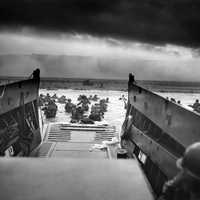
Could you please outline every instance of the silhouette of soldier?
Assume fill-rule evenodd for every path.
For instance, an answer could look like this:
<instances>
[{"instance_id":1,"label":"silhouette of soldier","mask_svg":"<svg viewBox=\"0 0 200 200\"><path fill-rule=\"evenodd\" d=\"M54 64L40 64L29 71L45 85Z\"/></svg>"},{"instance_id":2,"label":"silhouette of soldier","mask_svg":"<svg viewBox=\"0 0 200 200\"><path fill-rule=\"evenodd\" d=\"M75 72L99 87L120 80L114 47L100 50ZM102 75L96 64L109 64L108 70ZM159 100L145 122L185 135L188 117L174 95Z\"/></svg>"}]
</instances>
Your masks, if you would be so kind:
<instances>
[{"instance_id":1,"label":"silhouette of soldier","mask_svg":"<svg viewBox=\"0 0 200 200\"><path fill-rule=\"evenodd\" d=\"M200 106L200 104L198 99L196 99L196 100L192 107L193 107L193 109L197 111Z\"/></svg>"},{"instance_id":2,"label":"silhouette of soldier","mask_svg":"<svg viewBox=\"0 0 200 200\"><path fill-rule=\"evenodd\" d=\"M200 141L189 146L186 150L183 157L177 160L177 166L180 170L180 172L171 180L170 180L164 184L162 193L160 197L159 196L159 200L195 200L200 199Z\"/></svg>"}]
</instances>

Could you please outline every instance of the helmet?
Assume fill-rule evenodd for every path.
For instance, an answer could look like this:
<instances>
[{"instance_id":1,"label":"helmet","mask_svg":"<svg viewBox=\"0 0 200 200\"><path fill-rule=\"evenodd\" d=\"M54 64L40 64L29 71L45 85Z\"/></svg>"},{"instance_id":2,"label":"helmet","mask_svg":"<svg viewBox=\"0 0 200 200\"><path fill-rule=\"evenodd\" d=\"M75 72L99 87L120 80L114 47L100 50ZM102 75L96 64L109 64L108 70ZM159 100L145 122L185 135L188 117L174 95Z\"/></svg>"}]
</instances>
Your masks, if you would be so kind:
<instances>
[{"instance_id":1,"label":"helmet","mask_svg":"<svg viewBox=\"0 0 200 200\"><path fill-rule=\"evenodd\" d=\"M200 142L197 142L187 147L187 149L186 149L183 157L177 160L177 164L176 162L178 168L181 169L185 170L188 174L197 179L200 179Z\"/></svg>"}]
</instances>

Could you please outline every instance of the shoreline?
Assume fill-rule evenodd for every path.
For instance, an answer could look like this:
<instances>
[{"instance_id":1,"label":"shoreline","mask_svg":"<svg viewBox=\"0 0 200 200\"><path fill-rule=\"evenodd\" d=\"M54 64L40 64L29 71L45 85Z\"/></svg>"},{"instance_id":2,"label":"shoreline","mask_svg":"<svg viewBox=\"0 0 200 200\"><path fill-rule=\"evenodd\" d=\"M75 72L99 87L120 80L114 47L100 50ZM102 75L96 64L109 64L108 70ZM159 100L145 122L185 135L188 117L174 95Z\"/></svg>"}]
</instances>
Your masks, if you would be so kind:
<instances>
[{"instance_id":1,"label":"shoreline","mask_svg":"<svg viewBox=\"0 0 200 200\"><path fill-rule=\"evenodd\" d=\"M84 78L77 79L79 78L62 79L44 78L46 79L41 78L40 85L40 89L54 90L61 89L85 90L105 90L124 91L124 92L128 91L128 80L124 80L98 79L82 79ZM155 92L166 93L200 93L200 83L198 82L182 82L154 81L146 81L136 80L137 83L148 90ZM2 85L21 80L18 78L0 77L0 85Z\"/></svg>"},{"instance_id":2,"label":"shoreline","mask_svg":"<svg viewBox=\"0 0 200 200\"><path fill-rule=\"evenodd\" d=\"M122 88L117 88L113 87L105 88L87 87L82 88L84 87L51 87L53 88L45 87L40 87L40 89L45 89L50 91L53 90L64 89L68 90L66 89L77 90L83 90L81 91L88 90L93 90L104 91L108 91L112 90L113 91L117 91L128 92L128 89ZM152 89L146 88L147 89L153 92L164 93L183 93L198 94L200 93L200 89L172 89L174 88L168 89L170 88L164 89L165 88L160 89L150 88Z\"/></svg>"}]
</instances>

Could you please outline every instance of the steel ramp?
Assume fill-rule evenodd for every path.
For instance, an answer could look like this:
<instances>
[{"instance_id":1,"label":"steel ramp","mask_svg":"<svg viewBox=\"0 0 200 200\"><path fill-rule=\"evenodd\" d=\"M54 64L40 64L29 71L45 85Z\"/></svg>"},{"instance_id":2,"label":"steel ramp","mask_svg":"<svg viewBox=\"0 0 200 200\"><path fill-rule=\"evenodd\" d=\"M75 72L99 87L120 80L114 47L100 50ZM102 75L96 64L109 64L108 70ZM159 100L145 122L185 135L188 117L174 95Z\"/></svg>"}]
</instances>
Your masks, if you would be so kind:
<instances>
[{"instance_id":1,"label":"steel ramp","mask_svg":"<svg viewBox=\"0 0 200 200\"><path fill-rule=\"evenodd\" d=\"M99 148L103 141L111 141L113 137L117 137L116 130L114 126L103 125L86 125L80 124L58 123L49 123L43 142L36 154L37 157L58 157L81 158L100 158L105 159L110 155L106 147L105 149L94 148L95 144Z\"/></svg>"},{"instance_id":2,"label":"steel ramp","mask_svg":"<svg viewBox=\"0 0 200 200\"><path fill-rule=\"evenodd\" d=\"M0 171L1 187L1 199L10 200L103 200L154 200L153 195L148 183L143 174L136 160L109 160L87 159L64 159L66 158L58 159L59 158L45 159L17 158L8 159L2 158L1 157L0 162L1 167Z\"/></svg>"}]
</instances>

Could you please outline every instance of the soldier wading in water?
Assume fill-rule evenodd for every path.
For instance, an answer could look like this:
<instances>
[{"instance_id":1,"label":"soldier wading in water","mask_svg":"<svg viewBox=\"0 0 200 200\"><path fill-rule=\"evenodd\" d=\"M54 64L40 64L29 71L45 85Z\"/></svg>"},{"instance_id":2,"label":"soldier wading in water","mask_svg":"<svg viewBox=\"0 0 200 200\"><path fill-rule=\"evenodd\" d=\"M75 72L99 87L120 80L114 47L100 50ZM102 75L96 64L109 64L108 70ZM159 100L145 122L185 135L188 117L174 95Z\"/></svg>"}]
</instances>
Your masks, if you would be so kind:
<instances>
[{"instance_id":1,"label":"soldier wading in water","mask_svg":"<svg viewBox=\"0 0 200 200\"><path fill-rule=\"evenodd\" d=\"M180 172L171 180L170 180L164 184L162 193L160 197L157 199L162 200L200 200L200 141L189 146L186 150L183 157L177 160L177 166L180 170Z\"/></svg>"}]
</instances>

